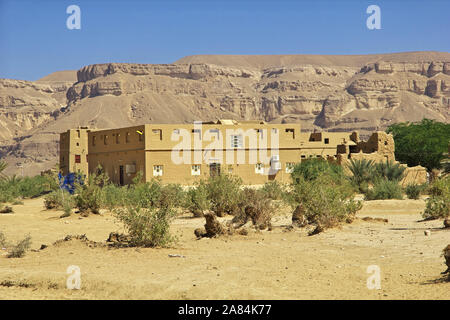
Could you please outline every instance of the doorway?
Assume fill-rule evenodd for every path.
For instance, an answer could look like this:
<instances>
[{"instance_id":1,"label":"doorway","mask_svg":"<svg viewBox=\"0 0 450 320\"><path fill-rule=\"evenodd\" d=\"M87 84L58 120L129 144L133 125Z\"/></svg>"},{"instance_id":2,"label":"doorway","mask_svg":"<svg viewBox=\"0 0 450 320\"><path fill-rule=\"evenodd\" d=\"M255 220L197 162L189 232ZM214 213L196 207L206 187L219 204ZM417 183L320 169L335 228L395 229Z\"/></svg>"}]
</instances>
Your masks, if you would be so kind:
<instances>
[{"instance_id":1,"label":"doorway","mask_svg":"<svg viewBox=\"0 0 450 320\"><path fill-rule=\"evenodd\" d=\"M220 163L212 163L209 165L210 171L210 176L215 176L220 175Z\"/></svg>"},{"instance_id":2,"label":"doorway","mask_svg":"<svg viewBox=\"0 0 450 320\"><path fill-rule=\"evenodd\" d=\"M119 165L119 185L122 186L124 185L124 168L122 164L120 167Z\"/></svg>"}]
</instances>

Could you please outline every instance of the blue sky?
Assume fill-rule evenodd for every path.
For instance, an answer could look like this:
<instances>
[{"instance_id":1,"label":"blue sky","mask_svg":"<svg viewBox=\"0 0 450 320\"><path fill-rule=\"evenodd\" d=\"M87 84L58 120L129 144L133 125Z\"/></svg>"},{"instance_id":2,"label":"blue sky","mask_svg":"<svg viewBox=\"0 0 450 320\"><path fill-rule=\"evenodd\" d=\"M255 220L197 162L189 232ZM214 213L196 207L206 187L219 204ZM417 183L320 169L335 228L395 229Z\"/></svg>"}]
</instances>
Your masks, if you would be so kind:
<instances>
[{"instance_id":1,"label":"blue sky","mask_svg":"<svg viewBox=\"0 0 450 320\"><path fill-rule=\"evenodd\" d=\"M337 0L333 1L255 0L194 0L149 0L110 1L100 0L75 1L57 0L29 1L22 0L0 0L0 78L36 80L54 71L76 69L89 64L111 62L154 63L171 63L184 56L198 54L358 54L429 50L450 52L450 1L442 0L418 1L404 1L400 0L378 1ZM381 30L369 30L366 26L366 8L373 3L381 8ZM66 26L67 15L66 8L73 3L81 8L81 30L69 30Z\"/></svg>"}]
</instances>

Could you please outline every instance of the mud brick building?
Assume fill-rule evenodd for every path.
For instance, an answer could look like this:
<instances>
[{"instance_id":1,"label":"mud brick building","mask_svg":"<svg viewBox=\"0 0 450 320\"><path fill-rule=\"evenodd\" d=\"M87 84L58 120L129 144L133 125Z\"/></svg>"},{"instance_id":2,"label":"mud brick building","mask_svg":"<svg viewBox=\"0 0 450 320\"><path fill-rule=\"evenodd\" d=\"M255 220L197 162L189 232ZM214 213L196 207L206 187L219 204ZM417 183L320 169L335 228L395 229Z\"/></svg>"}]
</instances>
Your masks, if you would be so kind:
<instances>
[{"instance_id":1,"label":"mud brick building","mask_svg":"<svg viewBox=\"0 0 450 320\"><path fill-rule=\"evenodd\" d=\"M218 173L228 173L240 176L245 184L261 184L273 180L289 183L291 170L296 163L314 158L321 158L343 164L352 159L360 159L365 158L377 161L395 160L394 151L394 142L392 136L383 132L376 132L366 141L360 141L357 132L301 132L300 124L270 124L263 121L251 121L217 120L218 121L189 124L148 124L124 128L97 130L86 128L72 129L60 134L60 169L64 175L70 172L93 173L100 166L117 185L129 185L138 172L142 172L146 182L156 177L166 183L178 183L186 185Z\"/></svg>"}]
</instances>

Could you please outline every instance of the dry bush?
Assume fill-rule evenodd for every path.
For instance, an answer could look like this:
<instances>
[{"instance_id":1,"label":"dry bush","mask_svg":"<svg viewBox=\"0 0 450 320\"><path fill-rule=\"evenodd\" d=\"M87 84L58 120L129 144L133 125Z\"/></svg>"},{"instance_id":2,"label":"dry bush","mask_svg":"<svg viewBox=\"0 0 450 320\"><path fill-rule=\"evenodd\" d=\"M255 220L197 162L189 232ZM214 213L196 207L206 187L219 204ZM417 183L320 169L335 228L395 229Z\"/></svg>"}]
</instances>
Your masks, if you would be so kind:
<instances>
[{"instance_id":1,"label":"dry bush","mask_svg":"<svg viewBox=\"0 0 450 320\"><path fill-rule=\"evenodd\" d=\"M9 248L9 251L8 258L20 258L24 256L27 250L29 250L31 246L31 236L27 235L24 239L19 241L14 245Z\"/></svg>"},{"instance_id":2,"label":"dry bush","mask_svg":"<svg viewBox=\"0 0 450 320\"><path fill-rule=\"evenodd\" d=\"M13 208L9 206L4 206L4 207L0 209L0 214L4 214L13 213Z\"/></svg>"},{"instance_id":3,"label":"dry bush","mask_svg":"<svg viewBox=\"0 0 450 320\"><path fill-rule=\"evenodd\" d=\"M264 193L267 198L274 200L283 200L283 196L286 192L287 186L284 184L282 184L275 180L275 181L266 182L260 190L263 194Z\"/></svg>"},{"instance_id":4,"label":"dry bush","mask_svg":"<svg viewBox=\"0 0 450 320\"><path fill-rule=\"evenodd\" d=\"M1 231L0 233L0 244L1 248L0 249L2 248L6 248L7 246L7 241L5 236Z\"/></svg>"},{"instance_id":5,"label":"dry bush","mask_svg":"<svg viewBox=\"0 0 450 320\"><path fill-rule=\"evenodd\" d=\"M447 270L442 273L443 274L448 274L450 281L450 243L443 251L443 255L445 259L445 262L447 266Z\"/></svg>"},{"instance_id":6,"label":"dry bush","mask_svg":"<svg viewBox=\"0 0 450 320\"><path fill-rule=\"evenodd\" d=\"M251 188L246 188L242 190L242 201L240 206L240 210L235 216L232 221L234 227L239 228L246 224L248 221L252 221L252 224L258 229L262 230L267 228L271 228L271 221L274 209L272 202L267 193L259 190L249 189Z\"/></svg>"}]
</instances>

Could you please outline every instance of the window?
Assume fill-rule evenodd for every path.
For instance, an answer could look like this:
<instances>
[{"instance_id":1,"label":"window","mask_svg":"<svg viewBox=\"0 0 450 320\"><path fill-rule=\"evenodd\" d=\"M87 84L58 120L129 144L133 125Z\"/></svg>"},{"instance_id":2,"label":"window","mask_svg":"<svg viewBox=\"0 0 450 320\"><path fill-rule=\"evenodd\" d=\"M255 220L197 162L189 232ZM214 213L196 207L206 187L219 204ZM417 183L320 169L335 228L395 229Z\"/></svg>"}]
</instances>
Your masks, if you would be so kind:
<instances>
[{"instance_id":1,"label":"window","mask_svg":"<svg viewBox=\"0 0 450 320\"><path fill-rule=\"evenodd\" d=\"M220 137L220 134L219 129L210 129L209 132L213 134L216 134L217 139L221 138Z\"/></svg>"},{"instance_id":2,"label":"window","mask_svg":"<svg viewBox=\"0 0 450 320\"><path fill-rule=\"evenodd\" d=\"M125 139L126 141L124 142L129 143L130 141L130 133L128 132L127 131L125 137L127 138Z\"/></svg>"},{"instance_id":3,"label":"window","mask_svg":"<svg viewBox=\"0 0 450 320\"><path fill-rule=\"evenodd\" d=\"M119 144L120 143L119 139L120 135L118 132L116 135L116 144Z\"/></svg>"},{"instance_id":4,"label":"window","mask_svg":"<svg viewBox=\"0 0 450 320\"><path fill-rule=\"evenodd\" d=\"M135 174L136 172L136 165L134 164L126 164L125 167L125 173L128 174Z\"/></svg>"},{"instance_id":5,"label":"window","mask_svg":"<svg viewBox=\"0 0 450 320\"><path fill-rule=\"evenodd\" d=\"M191 175L200 175L201 172L200 171L201 166L197 164L198 165L192 165L191 170Z\"/></svg>"},{"instance_id":6,"label":"window","mask_svg":"<svg viewBox=\"0 0 450 320\"><path fill-rule=\"evenodd\" d=\"M221 171L221 167L220 163L212 163L209 165L210 171L210 176L216 176L220 175Z\"/></svg>"},{"instance_id":7,"label":"window","mask_svg":"<svg viewBox=\"0 0 450 320\"><path fill-rule=\"evenodd\" d=\"M92 145L95 146L96 144L96 136L93 136L92 139Z\"/></svg>"},{"instance_id":8,"label":"window","mask_svg":"<svg viewBox=\"0 0 450 320\"><path fill-rule=\"evenodd\" d=\"M79 155L75 155L75 163L81 163L81 156Z\"/></svg>"},{"instance_id":9,"label":"window","mask_svg":"<svg viewBox=\"0 0 450 320\"><path fill-rule=\"evenodd\" d=\"M257 133L257 137L258 135L260 139L263 139L263 129L255 129Z\"/></svg>"},{"instance_id":10,"label":"window","mask_svg":"<svg viewBox=\"0 0 450 320\"><path fill-rule=\"evenodd\" d=\"M241 148L243 146L243 142L242 135L232 135L231 138L231 147L234 148Z\"/></svg>"},{"instance_id":11,"label":"window","mask_svg":"<svg viewBox=\"0 0 450 320\"><path fill-rule=\"evenodd\" d=\"M160 129L152 129L152 138L162 140L162 130ZM142 141L141 139L140 141Z\"/></svg>"},{"instance_id":12,"label":"window","mask_svg":"<svg viewBox=\"0 0 450 320\"><path fill-rule=\"evenodd\" d=\"M195 138L195 134L197 134L198 139L201 140L201 130L199 129L192 129L192 133L194 134L194 140Z\"/></svg>"},{"instance_id":13,"label":"window","mask_svg":"<svg viewBox=\"0 0 450 320\"><path fill-rule=\"evenodd\" d=\"M231 174L233 173L233 165L228 165L228 173Z\"/></svg>"},{"instance_id":14,"label":"window","mask_svg":"<svg viewBox=\"0 0 450 320\"><path fill-rule=\"evenodd\" d=\"M255 166L255 173L258 174L264 174L264 168L262 163L257 163Z\"/></svg>"},{"instance_id":15,"label":"window","mask_svg":"<svg viewBox=\"0 0 450 320\"><path fill-rule=\"evenodd\" d=\"M76 146L79 146L79 143L77 141Z\"/></svg>"},{"instance_id":16,"label":"window","mask_svg":"<svg viewBox=\"0 0 450 320\"><path fill-rule=\"evenodd\" d=\"M329 144L329 138L325 138L324 141L325 144Z\"/></svg>"},{"instance_id":17,"label":"window","mask_svg":"<svg viewBox=\"0 0 450 320\"><path fill-rule=\"evenodd\" d=\"M108 136L106 135L103 136L104 144L105 145L107 145L107 140Z\"/></svg>"},{"instance_id":18,"label":"window","mask_svg":"<svg viewBox=\"0 0 450 320\"><path fill-rule=\"evenodd\" d=\"M293 169L295 165L295 163L291 162L287 162L286 165L286 173L292 173Z\"/></svg>"},{"instance_id":19,"label":"window","mask_svg":"<svg viewBox=\"0 0 450 320\"><path fill-rule=\"evenodd\" d=\"M153 176L162 176L163 174L163 166L161 165L154 165L153 168Z\"/></svg>"},{"instance_id":20,"label":"window","mask_svg":"<svg viewBox=\"0 0 450 320\"><path fill-rule=\"evenodd\" d=\"M77 137L80 138L80 130L77 130Z\"/></svg>"},{"instance_id":21,"label":"window","mask_svg":"<svg viewBox=\"0 0 450 320\"><path fill-rule=\"evenodd\" d=\"M292 138L295 139L295 130L293 129L286 129L285 132L290 135L292 135Z\"/></svg>"},{"instance_id":22,"label":"window","mask_svg":"<svg viewBox=\"0 0 450 320\"><path fill-rule=\"evenodd\" d=\"M302 160L303 159L306 158L306 155L301 155Z\"/></svg>"}]
</instances>

